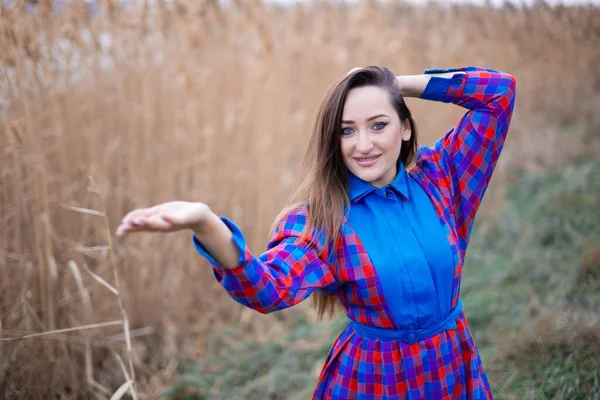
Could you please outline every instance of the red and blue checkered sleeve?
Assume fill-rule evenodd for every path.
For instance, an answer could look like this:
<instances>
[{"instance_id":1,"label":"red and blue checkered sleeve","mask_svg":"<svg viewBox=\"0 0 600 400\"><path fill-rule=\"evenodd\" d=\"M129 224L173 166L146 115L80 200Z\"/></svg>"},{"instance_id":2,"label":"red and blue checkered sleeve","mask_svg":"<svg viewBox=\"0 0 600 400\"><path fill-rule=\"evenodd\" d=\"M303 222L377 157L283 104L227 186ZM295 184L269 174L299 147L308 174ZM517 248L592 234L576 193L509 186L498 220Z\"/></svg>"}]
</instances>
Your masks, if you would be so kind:
<instances>
[{"instance_id":1,"label":"red and blue checkered sleeve","mask_svg":"<svg viewBox=\"0 0 600 400\"><path fill-rule=\"evenodd\" d=\"M219 265L210 255L194 235L193 239L198 253L207 258L212 265L215 277L234 300L243 305L265 314L295 305L307 298L316 290L323 290L333 295L337 288L335 268L328 260L331 253L329 246L324 246L324 238L312 234L305 238L302 234L306 223L306 213L296 212L288 215L280 221L264 253L257 257L252 254L241 231L233 222L226 218L222 218L233 234L233 239L241 254L238 266L232 269L227 269Z\"/></svg>"},{"instance_id":2,"label":"red and blue checkered sleeve","mask_svg":"<svg viewBox=\"0 0 600 400\"><path fill-rule=\"evenodd\" d=\"M424 71L429 74L456 72L451 78L433 75L420 98L456 104L468 110L453 128L448 131L434 146L421 148L417 158L417 163L432 180L449 201L453 208L459 236L467 244L477 210L484 195L505 141L514 108L516 81L513 76L498 71L476 67L461 68L441 70L437 69Z\"/></svg>"}]
</instances>

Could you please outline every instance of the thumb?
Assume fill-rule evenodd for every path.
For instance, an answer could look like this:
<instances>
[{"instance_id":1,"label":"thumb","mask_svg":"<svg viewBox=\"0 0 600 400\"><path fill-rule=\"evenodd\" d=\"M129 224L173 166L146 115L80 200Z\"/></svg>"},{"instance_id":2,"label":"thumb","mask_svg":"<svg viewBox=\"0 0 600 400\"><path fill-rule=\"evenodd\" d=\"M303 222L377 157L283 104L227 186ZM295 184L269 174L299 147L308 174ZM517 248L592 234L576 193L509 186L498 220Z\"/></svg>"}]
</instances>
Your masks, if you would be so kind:
<instances>
[{"instance_id":1,"label":"thumb","mask_svg":"<svg viewBox=\"0 0 600 400\"><path fill-rule=\"evenodd\" d=\"M176 213L175 214L171 213L167 213L165 214L160 216L156 216L161 219L160 220L162 223L167 224L173 227L174 228L181 228L186 225L185 224L185 219L180 215Z\"/></svg>"},{"instance_id":2,"label":"thumb","mask_svg":"<svg viewBox=\"0 0 600 400\"><path fill-rule=\"evenodd\" d=\"M163 229L167 229L171 226L170 225L162 216L158 215L152 215L148 220L149 224L154 228Z\"/></svg>"}]
</instances>

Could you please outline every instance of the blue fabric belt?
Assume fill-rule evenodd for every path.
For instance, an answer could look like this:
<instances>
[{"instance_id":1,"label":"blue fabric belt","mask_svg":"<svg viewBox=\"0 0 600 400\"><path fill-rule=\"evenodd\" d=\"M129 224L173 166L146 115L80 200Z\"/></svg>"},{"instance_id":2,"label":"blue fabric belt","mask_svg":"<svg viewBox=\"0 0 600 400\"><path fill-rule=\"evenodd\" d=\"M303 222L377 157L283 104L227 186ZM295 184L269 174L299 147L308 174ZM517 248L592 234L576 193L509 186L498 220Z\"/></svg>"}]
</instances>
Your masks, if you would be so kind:
<instances>
[{"instance_id":1,"label":"blue fabric belt","mask_svg":"<svg viewBox=\"0 0 600 400\"><path fill-rule=\"evenodd\" d=\"M352 320L350 323L356 332L366 337L384 340L400 340L410 344L432 337L446 330L457 329L456 320L461 312L462 310L462 300L459 299L457 305L447 318L431 328L412 330L397 330L387 329L365 325Z\"/></svg>"}]
</instances>

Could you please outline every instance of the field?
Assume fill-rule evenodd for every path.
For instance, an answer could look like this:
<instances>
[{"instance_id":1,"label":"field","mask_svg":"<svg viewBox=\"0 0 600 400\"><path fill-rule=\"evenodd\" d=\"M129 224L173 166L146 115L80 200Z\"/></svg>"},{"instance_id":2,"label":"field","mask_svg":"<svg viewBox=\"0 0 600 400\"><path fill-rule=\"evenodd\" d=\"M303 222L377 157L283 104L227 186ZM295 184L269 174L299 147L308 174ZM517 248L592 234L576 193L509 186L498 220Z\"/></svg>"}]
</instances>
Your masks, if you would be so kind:
<instances>
[{"instance_id":1,"label":"field","mask_svg":"<svg viewBox=\"0 0 600 400\"><path fill-rule=\"evenodd\" d=\"M59 11L43 0L33 12L20 1L10 7L0 6L0 346L0 398L107 398L127 391L135 398L308 399L319 365L344 322L343 316L317 323L309 303L267 317L239 307L216 285L207 264L195 254L189 233L114 237L114 229L127 210L174 199L203 201L240 224L256 253L264 248L271 223L292 190L317 106L328 87L354 66L384 64L399 74L416 74L427 68L478 65L513 73L518 81L517 105L506 147L480 212L466 262L463 295L466 313L498 399L600 399L600 207L600 68L600 9L596 7L486 7L363 2L356 6L335 6L322 2L283 9L253 1L235 1L225 8L217 2L158 2L156 7L140 6L119 9L110 0L91 14L82 2L72 2ZM410 100L423 144L431 145L462 113L458 107Z\"/></svg>"}]
</instances>

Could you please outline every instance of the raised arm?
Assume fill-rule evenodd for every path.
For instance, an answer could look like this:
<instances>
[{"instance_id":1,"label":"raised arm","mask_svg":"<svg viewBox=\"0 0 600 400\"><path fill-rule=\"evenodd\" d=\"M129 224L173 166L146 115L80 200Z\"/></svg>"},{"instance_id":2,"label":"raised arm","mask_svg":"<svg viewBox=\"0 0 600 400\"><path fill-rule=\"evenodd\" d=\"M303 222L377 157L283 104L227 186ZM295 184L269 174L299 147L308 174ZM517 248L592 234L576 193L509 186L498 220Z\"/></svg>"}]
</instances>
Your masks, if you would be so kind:
<instances>
[{"instance_id":1,"label":"raised arm","mask_svg":"<svg viewBox=\"0 0 600 400\"><path fill-rule=\"evenodd\" d=\"M421 99L453 103L468 109L461 119L432 147L425 147L420 150L417 157L417 167L422 169L440 190L452 206L459 236L467 244L474 219L489 182L505 141L514 108L516 84L515 78L508 74L493 70L475 67L440 70L427 70L425 74L398 78L399 83L406 96L420 97Z\"/></svg>"},{"instance_id":2,"label":"raised arm","mask_svg":"<svg viewBox=\"0 0 600 400\"><path fill-rule=\"evenodd\" d=\"M464 72L441 72L435 75L431 74L409 75L397 76L398 85L400 86L402 96L409 97L420 98L433 77L440 78L451 79L456 74L464 74Z\"/></svg>"}]
</instances>

